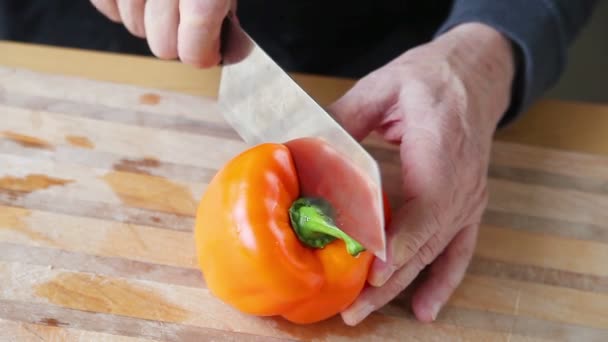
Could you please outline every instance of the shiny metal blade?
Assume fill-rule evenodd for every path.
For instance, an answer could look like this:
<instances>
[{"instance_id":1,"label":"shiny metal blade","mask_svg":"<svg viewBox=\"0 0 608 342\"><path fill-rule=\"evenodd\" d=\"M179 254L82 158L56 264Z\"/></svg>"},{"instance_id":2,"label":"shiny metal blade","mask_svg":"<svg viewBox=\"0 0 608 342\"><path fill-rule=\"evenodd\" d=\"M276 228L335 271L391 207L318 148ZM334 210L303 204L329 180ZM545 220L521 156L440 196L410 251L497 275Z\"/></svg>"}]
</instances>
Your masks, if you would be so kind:
<instances>
[{"instance_id":1,"label":"shiny metal blade","mask_svg":"<svg viewBox=\"0 0 608 342\"><path fill-rule=\"evenodd\" d=\"M222 34L222 71L218 102L226 120L248 144L256 144L267 142L283 143L293 139L305 137L315 137L324 139L339 153L347 158L373 183L377 203L372 210L379 210L378 215L384 228L383 202L380 171L377 163L365 149L354 139L278 65L242 30L235 17L233 17L226 20ZM376 238L365 247L383 261L386 257L386 239L383 229L375 234ZM357 233L353 233L353 238L358 239Z\"/></svg>"}]
</instances>

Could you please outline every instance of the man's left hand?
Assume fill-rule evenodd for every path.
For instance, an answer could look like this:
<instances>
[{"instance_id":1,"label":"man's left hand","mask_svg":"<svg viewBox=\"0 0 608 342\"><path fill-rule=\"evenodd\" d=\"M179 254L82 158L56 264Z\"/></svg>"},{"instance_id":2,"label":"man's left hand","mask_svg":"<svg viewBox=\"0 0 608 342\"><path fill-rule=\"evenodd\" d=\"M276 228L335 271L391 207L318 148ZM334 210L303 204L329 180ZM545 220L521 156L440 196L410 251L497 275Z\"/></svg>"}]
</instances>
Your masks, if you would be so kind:
<instances>
[{"instance_id":1,"label":"man's left hand","mask_svg":"<svg viewBox=\"0 0 608 342\"><path fill-rule=\"evenodd\" d=\"M486 185L492 138L498 122L509 104L514 68L511 46L507 39L495 30L483 24L470 23L457 26L428 44L412 49L359 81L351 90L328 108L337 120L358 140L377 129L387 140L400 144L404 204L393 219L388 232L388 259L386 263L375 260L368 280L372 286L366 288L354 304L342 313L343 320L348 324L354 325L390 301L406 288L423 269L430 265L428 277L414 293L412 305L416 317L422 321L433 321L462 280L474 251L479 224L487 202Z\"/></svg>"}]
</instances>

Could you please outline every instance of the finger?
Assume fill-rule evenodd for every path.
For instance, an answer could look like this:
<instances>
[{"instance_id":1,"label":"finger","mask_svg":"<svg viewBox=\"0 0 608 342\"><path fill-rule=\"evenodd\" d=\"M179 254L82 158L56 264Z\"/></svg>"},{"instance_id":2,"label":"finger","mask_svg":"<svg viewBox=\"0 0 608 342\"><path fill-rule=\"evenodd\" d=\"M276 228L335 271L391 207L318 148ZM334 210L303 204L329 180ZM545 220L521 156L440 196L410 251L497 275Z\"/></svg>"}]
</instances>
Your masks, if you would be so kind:
<instances>
[{"instance_id":1,"label":"finger","mask_svg":"<svg viewBox=\"0 0 608 342\"><path fill-rule=\"evenodd\" d=\"M444 229L439 219L439 209L431 203L415 199L405 203L403 208L398 211L388 230L387 239L387 259L385 263L379 259L374 259L368 280L371 285L377 287L383 286L396 271L408 265L422 268L432 262L452 238L453 234L450 229Z\"/></svg>"},{"instance_id":2,"label":"finger","mask_svg":"<svg viewBox=\"0 0 608 342\"><path fill-rule=\"evenodd\" d=\"M177 48L177 35L179 18L178 5L178 1L156 0L147 0L144 13L144 23L147 40L151 50L154 55L162 59L174 59L178 57Z\"/></svg>"},{"instance_id":3,"label":"finger","mask_svg":"<svg viewBox=\"0 0 608 342\"><path fill-rule=\"evenodd\" d=\"M178 50L179 58L185 63L205 68L215 66L220 62L220 34L223 21L231 7L231 1L227 0L181 0L179 4L179 11L181 16L178 31Z\"/></svg>"},{"instance_id":4,"label":"finger","mask_svg":"<svg viewBox=\"0 0 608 342\"><path fill-rule=\"evenodd\" d=\"M386 77L387 72L374 72L358 81L355 85L340 98L329 106L328 110L339 124L357 140L362 140L370 133L381 125L383 117L391 115L391 109L396 107L398 100L398 88L394 78Z\"/></svg>"},{"instance_id":5,"label":"finger","mask_svg":"<svg viewBox=\"0 0 608 342\"><path fill-rule=\"evenodd\" d=\"M91 2L95 8L111 20L115 22L121 22L121 19L116 0L91 0Z\"/></svg>"},{"instance_id":6,"label":"finger","mask_svg":"<svg viewBox=\"0 0 608 342\"><path fill-rule=\"evenodd\" d=\"M410 257L403 257L397 254L402 250L396 243L389 251L389 258L392 257L396 260L405 260L403 264L390 269L387 278L382 280L382 284L371 284L376 286L366 288L353 304L346 310L342 314L343 320L348 324L353 325L357 324L372 312L381 308L407 288L427 265L428 265L435 259L436 255L435 251L439 251L444 249L447 243L443 243L435 238L430 238ZM407 209L400 211L397 220L402 219L405 217L416 217L416 215L407 215ZM412 250L414 245L404 245L406 251ZM406 244L408 240L397 240L393 238L393 241L399 241ZM412 208L417 208L417 204L414 204ZM373 278L369 282L374 283Z\"/></svg>"},{"instance_id":7,"label":"finger","mask_svg":"<svg viewBox=\"0 0 608 342\"><path fill-rule=\"evenodd\" d=\"M474 225L460 231L446 250L435 262L431 268L431 275L416 292L412 304L417 318L422 321L433 321L441 305L446 302L456 286L461 282L473 252L478 226ZM416 256L400 269L394 273L386 283L380 287L369 287L364 290L353 304L341 313L343 321L349 325L356 325L373 312L383 307L409 286L427 265ZM440 303L438 308L436 303Z\"/></svg>"},{"instance_id":8,"label":"finger","mask_svg":"<svg viewBox=\"0 0 608 342\"><path fill-rule=\"evenodd\" d=\"M117 5L121 20L127 29L130 33L141 38L145 38L144 11L146 0L118 0Z\"/></svg>"},{"instance_id":9,"label":"finger","mask_svg":"<svg viewBox=\"0 0 608 342\"><path fill-rule=\"evenodd\" d=\"M402 163L402 180L404 185L403 192L405 200L404 206L398 211L388 228L387 237L387 254L386 263L377 258L373 263L369 278L369 283L374 286L380 286L385 283L394 271L401 268L414 257L419 258L421 263L428 264L440 253L457 231L455 227L449 226L454 216L452 198L452 194L456 192L454 178L453 163L447 161L448 158L437 143L436 132L422 129L407 130L402 139L400 150Z\"/></svg>"},{"instance_id":10,"label":"finger","mask_svg":"<svg viewBox=\"0 0 608 342\"><path fill-rule=\"evenodd\" d=\"M412 305L415 316L421 321L426 322L430 322L435 320L440 310L448 300L458 285L461 283L474 252L479 225L471 225L461 230L447 247L443 254L438 257L431 266L428 277L416 291L412 299Z\"/></svg>"},{"instance_id":11,"label":"finger","mask_svg":"<svg viewBox=\"0 0 608 342\"><path fill-rule=\"evenodd\" d=\"M342 318L345 323L353 326L359 323L367 317L371 313L383 307L398 295L410 285L422 270L424 266L413 259L408 266L399 270L381 287L369 287L365 288L353 304L341 313Z\"/></svg>"}]
</instances>

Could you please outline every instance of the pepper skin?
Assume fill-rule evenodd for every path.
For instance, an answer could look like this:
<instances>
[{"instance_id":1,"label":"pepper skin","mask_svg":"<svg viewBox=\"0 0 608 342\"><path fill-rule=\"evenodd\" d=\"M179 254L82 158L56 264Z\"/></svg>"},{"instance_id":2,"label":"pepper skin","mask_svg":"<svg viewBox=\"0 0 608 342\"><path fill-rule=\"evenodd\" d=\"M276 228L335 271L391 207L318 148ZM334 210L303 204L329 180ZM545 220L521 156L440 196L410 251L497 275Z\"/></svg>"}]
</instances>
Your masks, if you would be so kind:
<instances>
[{"instance_id":1,"label":"pepper skin","mask_svg":"<svg viewBox=\"0 0 608 342\"><path fill-rule=\"evenodd\" d=\"M195 232L195 238L198 261L208 288L215 297L245 313L261 316L281 316L294 323L305 324L321 321L337 314L347 308L357 297L365 285L369 269L374 257L370 252L357 248L357 241L336 238L320 249L304 244L292 226L290 208L299 199L300 191L298 177L292 156L284 144L265 143L252 147L229 161L214 177L205 191L197 210ZM353 256L347 250L347 243L351 251L356 250Z\"/></svg>"}]
</instances>

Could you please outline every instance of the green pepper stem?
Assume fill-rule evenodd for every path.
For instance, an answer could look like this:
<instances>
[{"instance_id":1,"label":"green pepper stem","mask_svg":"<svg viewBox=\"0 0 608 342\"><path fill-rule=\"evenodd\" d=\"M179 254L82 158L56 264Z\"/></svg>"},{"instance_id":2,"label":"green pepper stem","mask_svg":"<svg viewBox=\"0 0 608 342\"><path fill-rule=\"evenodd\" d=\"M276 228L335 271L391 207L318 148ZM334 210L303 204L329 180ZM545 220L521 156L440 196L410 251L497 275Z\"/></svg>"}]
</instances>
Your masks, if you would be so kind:
<instances>
[{"instance_id":1,"label":"green pepper stem","mask_svg":"<svg viewBox=\"0 0 608 342\"><path fill-rule=\"evenodd\" d=\"M358 242L345 233L336 226L331 216L331 208L328 203L320 199L303 197L294 202L289 210L290 219L294 230L300 241L309 247L318 248L322 248L336 239L341 239L345 242L348 253L353 256L358 255L366 249Z\"/></svg>"}]
</instances>

